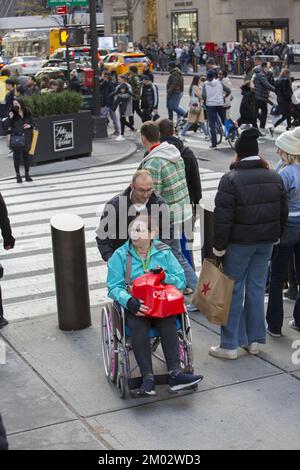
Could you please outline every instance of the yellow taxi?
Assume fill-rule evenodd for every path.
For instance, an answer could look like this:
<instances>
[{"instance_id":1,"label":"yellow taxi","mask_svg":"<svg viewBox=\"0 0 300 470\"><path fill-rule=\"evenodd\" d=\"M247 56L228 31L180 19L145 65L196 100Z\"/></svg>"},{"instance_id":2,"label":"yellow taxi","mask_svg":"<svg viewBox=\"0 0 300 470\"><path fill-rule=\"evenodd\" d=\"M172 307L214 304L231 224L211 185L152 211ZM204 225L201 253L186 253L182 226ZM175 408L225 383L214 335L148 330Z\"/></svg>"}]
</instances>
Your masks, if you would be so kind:
<instances>
[{"instance_id":1,"label":"yellow taxi","mask_svg":"<svg viewBox=\"0 0 300 470\"><path fill-rule=\"evenodd\" d=\"M124 74L129 72L129 66L136 66L140 75L144 72L146 65L150 65L150 69L153 73L153 64L150 59L146 57L144 53L137 51L139 52L114 52L107 55L103 60L106 70L113 74L118 75Z\"/></svg>"}]
</instances>

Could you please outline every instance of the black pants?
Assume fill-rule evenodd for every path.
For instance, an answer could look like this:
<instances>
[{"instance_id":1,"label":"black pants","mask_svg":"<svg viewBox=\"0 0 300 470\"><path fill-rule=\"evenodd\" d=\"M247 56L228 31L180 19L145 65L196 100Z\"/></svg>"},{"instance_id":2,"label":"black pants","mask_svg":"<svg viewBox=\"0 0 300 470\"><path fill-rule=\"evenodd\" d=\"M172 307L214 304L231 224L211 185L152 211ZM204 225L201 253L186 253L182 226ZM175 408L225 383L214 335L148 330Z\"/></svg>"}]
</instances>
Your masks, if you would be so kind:
<instances>
[{"instance_id":1,"label":"black pants","mask_svg":"<svg viewBox=\"0 0 300 470\"><path fill-rule=\"evenodd\" d=\"M134 121L133 116L129 116L129 123L126 119L126 116L121 116L120 118L121 134L123 137L125 130L125 126L129 127L132 130L134 130Z\"/></svg>"},{"instance_id":2,"label":"black pants","mask_svg":"<svg viewBox=\"0 0 300 470\"><path fill-rule=\"evenodd\" d=\"M142 115L142 121L143 123L147 121L151 121L152 119L152 110L146 109L144 109Z\"/></svg>"},{"instance_id":3,"label":"black pants","mask_svg":"<svg viewBox=\"0 0 300 470\"><path fill-rule=\"evenodd\" d=\"M137 100L133 100L133 114L135 111L142 120L142 112L140 108L139 101Z\"/></svg>"},{"instance_id":4,"label":"black pants","mask_svg":"<svg viewBox=\"0 0 300 470\"><path fill-rule=\"evenodd\" d=\"M256 100L256 120L259 119L260 123L260 128L263 129L264 129L266 124L268 112L267 102L260 100ZM259 112L260 110L260 114Z\"/></svg>"},{"instance_id":5,"label":"black pants","mask_svg":"<svg viewBox=\"0 0 300 470\"><path fill-rule=\"evenodd\" d=\"M1 285L0 286L0 319L3 318L4 315L3 310L2 296L2 292Z\"/></svg>"},{"instance_id":6,"label":"black pants","mask_svg":"<svg viewBox=\"0 0 300 470\"><path fill-rule=\"evenodd\" d=\"M24 163L25 173L27 174L29 173L30 163L30 158L28 152L24 149L15 149L14 148L13 153L14 166L16 174L19 174L20 172L20 161L22 157Z\"/></svg>"},{"instance_id":7,"label":"black pants","mask_svg":"<svg viewBox=\"0 0 300 470\"><path fill-rule=\"evenodd\" d=\"M283 117L279 119L274 126L275 127L276 127L280 124L286 120L287 120L287 127L290 128L291 128L291 120L290 103L286 102L279 102L278 105L280 113L282 116Z\"/></svg>"},{"instance_id":8,"label":"black pants","mask_svg":"<svg viewBox=\"0 0 300 470\"><path fill-rule=\"evenodd\" d=\"M161 338L161 342L168 369L170 371L180 370L179 343L176 325L176 316L172 316L167 318L162 319L156 318L150 319L142 317L138 317L126 311L126 321L131 331L132 339L132 346L135 357L141 372L142 377L151 376L153 375L149 331L152 326L158 329Z\"/></svg>"}]
</instances>

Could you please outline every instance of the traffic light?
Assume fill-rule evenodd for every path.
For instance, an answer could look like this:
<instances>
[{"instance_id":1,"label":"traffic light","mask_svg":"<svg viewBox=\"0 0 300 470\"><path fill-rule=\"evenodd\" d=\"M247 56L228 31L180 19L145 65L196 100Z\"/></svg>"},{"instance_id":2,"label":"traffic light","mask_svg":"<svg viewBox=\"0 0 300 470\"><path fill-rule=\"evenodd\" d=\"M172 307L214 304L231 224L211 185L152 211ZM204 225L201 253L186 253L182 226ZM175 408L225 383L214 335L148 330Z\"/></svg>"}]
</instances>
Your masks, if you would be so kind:
<instances>
[{"instance_id":1,"label":"traffic light","mask_svg":"<svg viewBox=\"0 0 300 470\"><path fill-rule=\"evenodd\" d=\"M59 41L61 46L78 46L83 44L84 40L84 33L83 29L79 28L63 28L59 30Z\"/></svg>"}]
</instances>

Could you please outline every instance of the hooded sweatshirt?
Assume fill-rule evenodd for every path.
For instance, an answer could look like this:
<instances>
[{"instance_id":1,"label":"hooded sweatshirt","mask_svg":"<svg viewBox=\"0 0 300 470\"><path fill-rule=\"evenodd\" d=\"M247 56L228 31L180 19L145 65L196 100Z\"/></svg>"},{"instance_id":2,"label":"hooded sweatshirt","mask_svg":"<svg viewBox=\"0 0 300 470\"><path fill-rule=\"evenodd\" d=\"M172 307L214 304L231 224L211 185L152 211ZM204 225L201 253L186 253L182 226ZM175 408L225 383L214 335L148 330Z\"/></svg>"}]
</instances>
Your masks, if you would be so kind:
<instances>
[{"instance_id":1,"label":"hooded sweatshirt","mask_svg":"<svg viewBox=\"0 0 300 470\"><path fill-rule=\"evenodd\" d=\"M174 224L179 224L185 220L189 220L192 216L192 208L190 204L189 194L186 179L184 162L178 149L174 145L164 142L153 148L140 164L139 169L146 169L151 173L156 194L161 196L170 207L171 215L171 219Z\"/></svg>"},{"instance_id":2,"label":"hooded sweatshirt","mask_svg":"<svg viewBox=\"0 0 300 470\"><path fill-rule=\"evenodd\" d=\"M220 106L224 107L224 91L228 96L230 93L230 89L226 86L219 80L215 79L211 81L207 80L204 84L203 88L202 89L202 96L205 101L207 106Z\"/></svg>"}]
</instances>

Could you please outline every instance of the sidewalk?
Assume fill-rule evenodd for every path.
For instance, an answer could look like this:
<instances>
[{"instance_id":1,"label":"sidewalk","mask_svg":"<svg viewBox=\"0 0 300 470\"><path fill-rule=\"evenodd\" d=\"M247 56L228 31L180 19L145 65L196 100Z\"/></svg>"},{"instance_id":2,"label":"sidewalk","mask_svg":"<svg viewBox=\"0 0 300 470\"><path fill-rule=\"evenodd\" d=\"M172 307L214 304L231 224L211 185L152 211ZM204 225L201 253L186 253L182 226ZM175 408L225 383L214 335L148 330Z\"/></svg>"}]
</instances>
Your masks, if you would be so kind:
<instances>
[{"instance_id":1,"label":"sidewalk","mask_svg":"<svg viewBox=\"0 0 300 470\"><path fill-rule=\"evenodd\" d=\"M69 171L80 170L86 168L116 163L125 160L135 152L137 148L135 141L127 139L122 142L117 142L113 139L108 138L104 139L98 139L93 141L93 151L91 156L71 159L67 159L63 161L58 161L31 167L31 176L54 174ZM5 137L0 137L0 179L4 179L14 177L13 157L8 155L8 150Z\"/></svg>"},{"instance_id":2,"label":"sidewalk","mask_svg":"<svg viewBox=\"0 0 300 470\"><path fill-rule=\"evenodd\" d=\"M63 332L58 329L56 314L12 323L3 329L0 334L7 345L7 360L5 365L0 365L1 386L0 391L0 408L7 431L10 449L164 449L188 450L196 449L300 449L299 434L300 408L300 362L292 364L292 354L296 352L292 347L293 341L300 339L299 333L287 327L291 315L293 302L286 300L284 304L286 315L282 339L268 338L259 356L251 356L241 349L241 357L236 361L227 361L213 358L208 355L208 347L219 343L218 328L208 323L200 313L191 315L195 370L205 376L197 392L170 394L165 386L159 386L155 398L121 400L114 387L107 382L104 373L100 341L100 306L92 309L93 326L85 330L76 332ZM155 361L154 366L156 371L165 366Z\"/></svg>"}]
</instances>

